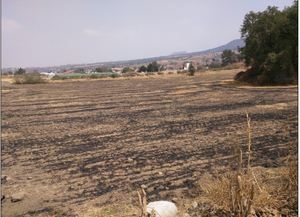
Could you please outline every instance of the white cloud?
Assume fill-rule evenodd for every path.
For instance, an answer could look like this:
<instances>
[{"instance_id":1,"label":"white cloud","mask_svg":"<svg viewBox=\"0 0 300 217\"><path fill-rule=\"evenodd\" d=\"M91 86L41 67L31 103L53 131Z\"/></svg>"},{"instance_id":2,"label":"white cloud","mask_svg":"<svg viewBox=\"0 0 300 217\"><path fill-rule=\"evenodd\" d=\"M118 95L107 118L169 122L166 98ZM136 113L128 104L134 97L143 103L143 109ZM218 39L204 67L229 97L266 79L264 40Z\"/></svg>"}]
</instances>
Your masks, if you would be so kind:
<instances>
[{"instance_id":1,"label":"white cloud","mask_svg":"<svg viewBox=\"0 0 300 217\"><path fill-rule=\"evenodd\" d=\"M13 20L3 18L2 21L2 31L8 31L17 30L22 28L22 25L17 22Z\"/></svg>"},{"instance_id":2,"label":"white cloud","mask_svg":"<svg viewBox=\"0 0 300 217\"><path fill-rule=\"evenodd\" d=\"M83 30L83 31L85 35L94 37L97 36L102 36L103 34L99 31L91 29L87 29Z\"/></svg>"}]
</instances>

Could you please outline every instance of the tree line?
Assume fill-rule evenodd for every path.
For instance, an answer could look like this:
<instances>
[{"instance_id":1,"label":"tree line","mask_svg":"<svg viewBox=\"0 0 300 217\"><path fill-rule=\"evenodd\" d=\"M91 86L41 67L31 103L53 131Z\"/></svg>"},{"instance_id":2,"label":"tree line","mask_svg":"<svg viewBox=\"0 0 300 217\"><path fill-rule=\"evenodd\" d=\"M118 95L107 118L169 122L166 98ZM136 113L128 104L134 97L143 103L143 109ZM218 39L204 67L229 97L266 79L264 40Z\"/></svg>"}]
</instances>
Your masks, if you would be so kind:
<instances>
[{"instance_id":1,"label":"tree line","mask_svg":"<svg viewBox=\"0 0 300 217\"><path fill-rule=\"evenodd\" d=\"M245 65L250 68L245 71L239 73L235 76L235 80L247 82L258 85L277 85L296 84L298 80L298 0L293 2L292 7L287 7L281 11L276 7L269 6L265 11L256 13L252 11L245 15L242 27L241 28L241 37L245 42L245 46L239 49L245 61Z\"/></svg>"}]
</instances>

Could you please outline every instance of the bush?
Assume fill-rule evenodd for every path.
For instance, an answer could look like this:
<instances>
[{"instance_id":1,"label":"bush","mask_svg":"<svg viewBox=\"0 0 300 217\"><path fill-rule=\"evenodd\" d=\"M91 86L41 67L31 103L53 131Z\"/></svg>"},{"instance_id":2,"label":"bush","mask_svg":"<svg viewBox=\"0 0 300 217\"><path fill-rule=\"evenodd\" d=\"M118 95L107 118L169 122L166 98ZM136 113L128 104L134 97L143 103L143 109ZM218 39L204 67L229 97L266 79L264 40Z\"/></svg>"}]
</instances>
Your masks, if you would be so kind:
<instances>
[{"instance_id":1,"label":"bush","mask_svg":"<svg viewBox=\"0 0 300 217\"><path fill-rule=\"evenodd\" d=\"M168 72L168 74L173 74L173 72Z\"/></svg>"},{"instance_id":2,"label":"bush","mask_svg":"<svg viewBox=\"0 0 300 217\"><path fill-rule=\"evenodd\" d=\"M122 76L118 74L113 74L109 77L116 78L117 78Z\"/></svg>"},{"instance_id":3,"label":"bush","mask_svg":"<svg viewBox=\"0 0 300 217\"><path fill-rule=\"evenodd\" d=\"M100 77L98 74L91 74L90 78L92 79L96 79Z\"/></svg>"},{"instance_id":4,"label":"bush","mask_svg":"<svg viewBox=\"0 0 300 217\"><path fill-rule=\"evenodd\" d=\"M222 68L223 70L227 70L238 69L240 67L236 66L230 66Z\"/></svg>"},{"instance_id":5,"label":"bush","mask_svg":"<svg viewBox=\"0 0 300 217\"><path fill-rule=\"evenodd\" d=\"M56 75L55 75L50 79L53 80L61 80L62 78L62 76Z\"/></svg>"},{"instance_id":6,"label":"bush","mask_svg":"<svg viewBox=\"0 0 300 217\"><path fill-rule=\"evenodd\" d=\"M138 74L132 73L126 73L121 76L123 77L133 77L137 75Z\"/></svg>"},{"instance_id":7,"label":"bush","mask_svg":"<svg viewBox=\"0 0 300 217\"><path fill-rule=\"evenodd\" d=\"M16 84L31 84L46 83L46 80L41 78L39 74L26 74L24 75L16 75L14 78Z\"/></svg>"},{"instance_id":8,"label":"bush","mask_svg":"<svg viewBox=\"0 0 300 217\"><path fill-rule=\"evenodd\" d=\"M165 73L160 72L156 73L159 75L163 75Z\"/></svg>"},{"instance_id":9,"label":"bush","mask_svg":"<svg viewBox=\"0 0 300 217\"><path fill-rule=\"evenodd\" d=\"M100 73L99 78L105 78L109 76L102 74L101 74Z\"/></svg>"},{"instance_id":10,"label":"bush","mask_svg":"<svg viewBox=\"0 0 300 217\"><path fill-rule=\"evenodd\" d=\"M155 75L155 73L153 72L148 72L144 74L147 76L151 75Z\"/></svg>"},{"instance_id":11,"label":"bush","mask_svg":"<svg viewBox=\"0 0 300 217\"><path fill-rule=\"evenodd\" d=\"M177 74L182 74L182 71L179 71L178 69Z\"/></svg>"},{"instance_id":12,"label":"bush","mask_svg":"<svg viewBox=\"0 0 300 217\"><path fill-rule=\"evenodd\" d=\"M75 79L80 79L81 77L82 76L77 76L75 75L68 78Z\"/></svg>"}]
</instances>

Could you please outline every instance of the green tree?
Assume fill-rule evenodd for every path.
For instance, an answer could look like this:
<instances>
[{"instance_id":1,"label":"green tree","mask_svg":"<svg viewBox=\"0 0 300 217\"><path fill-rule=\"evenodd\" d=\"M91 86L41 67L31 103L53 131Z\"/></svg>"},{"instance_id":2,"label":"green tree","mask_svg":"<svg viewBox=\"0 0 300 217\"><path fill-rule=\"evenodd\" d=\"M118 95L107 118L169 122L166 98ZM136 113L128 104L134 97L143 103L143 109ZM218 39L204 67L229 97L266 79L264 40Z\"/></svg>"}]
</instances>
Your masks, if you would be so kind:
<instances>
[{"instance_id":1,"label":"green tree","mask_svg":"<svg viewBox=\"0 0 300 217\"><path fill-rule=\"evenodd\" d=\"M211 68L221 68L221 63L216 61L214 61L210 63L209 66Z\"/></svg>"},{"instance_id":2,"label":"green tree","mask_svg":"<svg viewBox=\"0 0 300 217\"><path fill-rule=\"evenodd\" d=\"M109 72L109 68L106 66L102 66L101 68L102 72Z\"/></svg>"},{"instance_id":3,"label":"green tree","mask_svg":"<svg viewBox=\"0 0 300 217\"><path fill-rule=\"evenodd\" d=\"M154 68L151 62L147 67L147 72L154 72Z\"/></svg>"},{"instance_id":4,"label":"green tree","mask_svg":"<svg viewBox=\"0 0 300 217\"><path fill-rule=\"evenodd\" d=\"M139 68L138 72L146 72L147 71L147 67L143 65Z\"/></svg>"},{"instance_id":5,"label":"green tree","mask_svg":"<svg viewBox=\"0 0 300 217\"><path fill-rule=\"evenodd\" d=\"M192 63L190 63L189 66L188 71L190 76L194 76L194 75L196 71L196 69Z\"/></svg>"},{"instance_id":6,"label":"green tree","mask_svg":"<svg viewBox=\"0 0 300 217\"><path fill-rule=\"evenodd\" d=\"M124 69L123 67L122 73L126 73L130 71L133 71L133 69L129 67L125 67Z\"/></svg>"},{"instance_id":7,"label":"green tree","mask_svg":"<svg viewBox=\"0 0 300 217\"><path fill-rule=\"evenodd\" d=\"M95 72L102 72L102 69L99 67L95 69Z\"/></svg>"},{"instance_id":8,"label":"green tree","mask_svg":"<svg viewBox=\"0 0 300 217\"><path fill-rule=\"evenodd\" d=\"M158 72L159 70L159 64L155 61L152 62L153 72Z\"/></svg>"},{"instance_id":9,"label":"green tree","mask_svg":"<svg viewBox=\"0 0 300 217\"><path fill-rule=\"evenodd\" d=\"M297 82L298 76L298 1L295 1L291 7L286 7L283 11L279 11L277 7L268 7L265 11L256 13L252 12L252 11L245 15L245 16L241 30L241 36L245 42L245 47L239 49L245 61L246 66L250 67L247 71L237 74L235 78L236 80L240 80L261 85L276 84L285 84Z\"/></svg>"},{"instance_id":10,"label":"green tree","mask_svg":"<svg viewBox=\"0 0 300 217\"><path fill-rule=\"evenodd\" d=\"M227 49L225 50L224 50L221 56L222 61L221 65L224 66L237 62L238 62L238 60L237 55L231 50Z\"/></svg>"},{"instance_id":11,"label":"green tree","mask_svg":"<svg viewBox=\"0 0 300 217\"><path fill-rule=\"evenodd\" d=\"M15 75L19 75L27 73L26 72L26 70L22 68L19 68L19 69L15 71Z\"/></svg>"}]
</instances>

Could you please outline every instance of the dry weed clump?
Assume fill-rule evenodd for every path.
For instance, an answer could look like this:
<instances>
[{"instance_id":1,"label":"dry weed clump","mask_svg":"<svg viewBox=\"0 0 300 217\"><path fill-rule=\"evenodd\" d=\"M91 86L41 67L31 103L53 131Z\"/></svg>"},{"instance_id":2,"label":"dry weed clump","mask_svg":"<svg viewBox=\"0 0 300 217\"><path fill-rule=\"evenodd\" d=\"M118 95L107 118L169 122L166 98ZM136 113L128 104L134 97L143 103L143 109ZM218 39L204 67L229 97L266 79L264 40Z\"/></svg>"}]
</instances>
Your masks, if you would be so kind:
<instances>
[{"instance_id":1,"label":"dry weed clump","mask_svg":"<svg viewBox=\"0 0 300 217\"><path fill-rule=\"evenodd\" d=\"M17 84L34 84L45 83L48 81L44 79L40 76L40 74L38 73L34 73L30 74L18 75L14 76L14 83Z\"/></svg>"},{"instance_id":2,"label":"dry weed clump","mask_svg":"<svg viewBox=\"0 0 300 217\"><path fill-rule=\"evenodd\" d=\"M130 204L129 205L117 204L112 204L114 205L110 205L99 207L93 206L80 208L82 209L77 211L75 214L78 216L87 217L120 217L120 216L124 217L128 217L137 216L138 212L137 208L134 206Z\"/></svg>"},{"instance_id":3,"label":"dry weed clump","mask_svg":"<svg viewBox=\"0 0 300 217\"><path fill-rule=\"evenodd\" d=\"M250 119L247 113L247 117L248 131L247 129L248 139L247 166L247 168L242 168L242 151L240 145L235 144L233 147L233 152L232 159L227 173L219 174L215 167L216 178L211 180L205 184L201 185L199 181L198 190L205 194L200 197L207 199L221 208L225 211L233 213L238 216L247 216L251 211L251 205L254 209L265 207L271 207L277 209L284 207L294 210L298 210L298 166L297 143L292 142L287 148L286 165L279 168L265 168L261 167L251 168L250 162L251 156L251 134Z\"/></svg>"}]
</instances>

